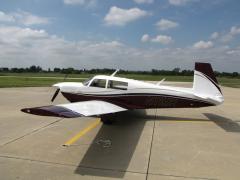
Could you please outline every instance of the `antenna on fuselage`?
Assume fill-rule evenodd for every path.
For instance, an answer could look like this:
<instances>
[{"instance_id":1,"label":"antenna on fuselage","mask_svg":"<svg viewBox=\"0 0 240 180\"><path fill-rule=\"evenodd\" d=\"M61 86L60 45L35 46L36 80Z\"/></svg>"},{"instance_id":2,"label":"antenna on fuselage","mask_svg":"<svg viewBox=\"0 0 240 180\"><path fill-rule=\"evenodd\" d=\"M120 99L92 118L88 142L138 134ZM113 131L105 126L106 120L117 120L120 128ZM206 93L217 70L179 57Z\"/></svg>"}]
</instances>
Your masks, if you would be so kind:
<instances>
[{"instance_id":1,"label":"antenna on fuselage","mask_svg":"<svg viewBox=\"0 0 240 180\"><path fill-rule=\"evenodd\" d=\"M117 68L113 74L111 74L111 76L115 76L115 74L120 70L118 69Z\"/></svg>"}]
</instances>

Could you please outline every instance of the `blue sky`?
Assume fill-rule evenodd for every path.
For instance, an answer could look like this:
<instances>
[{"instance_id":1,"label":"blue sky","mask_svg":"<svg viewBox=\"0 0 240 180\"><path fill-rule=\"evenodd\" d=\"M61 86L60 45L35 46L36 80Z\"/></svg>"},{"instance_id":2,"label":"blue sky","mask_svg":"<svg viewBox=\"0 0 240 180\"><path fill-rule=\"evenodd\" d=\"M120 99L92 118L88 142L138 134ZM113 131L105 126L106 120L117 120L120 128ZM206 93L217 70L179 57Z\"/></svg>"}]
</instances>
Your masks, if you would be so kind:
<instances>
[{"instance_id":1,"label":"blue sky","mask_svg":"<svg viewBox=\"0 0 240 180\"><path fill-rule=\"evenodd\" d=\"M149 70L153 68L164 69L170 69L177 67L191 69L196 61L210 62L218 71L240 71L240 2L236 0L123 0L55 0L48 1L46 0L11 0L11 1L0 1L0 67L6 66L11 67L25 67L34 64L39 65L45 68L52 67L99 68L117 68L139 70Z\"/></svg>"}]
</instances>

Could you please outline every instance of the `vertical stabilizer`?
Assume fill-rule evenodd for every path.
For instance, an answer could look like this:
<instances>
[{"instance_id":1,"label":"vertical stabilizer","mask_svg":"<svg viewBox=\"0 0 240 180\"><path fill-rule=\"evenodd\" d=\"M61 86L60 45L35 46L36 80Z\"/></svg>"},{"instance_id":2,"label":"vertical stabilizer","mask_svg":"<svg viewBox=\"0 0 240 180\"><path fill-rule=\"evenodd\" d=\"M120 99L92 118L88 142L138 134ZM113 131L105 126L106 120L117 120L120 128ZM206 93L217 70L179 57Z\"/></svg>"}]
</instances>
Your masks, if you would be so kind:
<instances>
[{"instance_id":1,"label":"vertical stabilizer","mask_svg":"<svg viewBox=\"0 0 240 180\"><path fill-rule=\"evenodd\" d=\"M219 85L217 80L212 69L211 64L207 63L202 63L196 62L198 63L195 63L194 80L193 85L193 90L194 94L203 98L211 99L215 101L220 104L223 102L223 97L222 92Z\"/></svg>"}]
</instances>

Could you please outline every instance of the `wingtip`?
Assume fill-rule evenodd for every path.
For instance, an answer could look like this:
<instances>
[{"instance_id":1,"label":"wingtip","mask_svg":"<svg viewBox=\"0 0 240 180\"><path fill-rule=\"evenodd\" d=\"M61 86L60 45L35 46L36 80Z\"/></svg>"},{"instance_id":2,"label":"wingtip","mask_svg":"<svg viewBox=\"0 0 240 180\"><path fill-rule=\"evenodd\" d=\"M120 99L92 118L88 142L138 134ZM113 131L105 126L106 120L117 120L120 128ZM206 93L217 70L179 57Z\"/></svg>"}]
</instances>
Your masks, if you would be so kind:
<instances>
[{"instance_id":1,"label":"wingtip","mask_svg":"<svg viewBox=\"0 0 240 180\"><path fill-rule=\"evenodd\" d=\"M31 113L31 110L28 108L24 108L20 110L23 112L26 113Z\"/></svg>"}]
</instances>

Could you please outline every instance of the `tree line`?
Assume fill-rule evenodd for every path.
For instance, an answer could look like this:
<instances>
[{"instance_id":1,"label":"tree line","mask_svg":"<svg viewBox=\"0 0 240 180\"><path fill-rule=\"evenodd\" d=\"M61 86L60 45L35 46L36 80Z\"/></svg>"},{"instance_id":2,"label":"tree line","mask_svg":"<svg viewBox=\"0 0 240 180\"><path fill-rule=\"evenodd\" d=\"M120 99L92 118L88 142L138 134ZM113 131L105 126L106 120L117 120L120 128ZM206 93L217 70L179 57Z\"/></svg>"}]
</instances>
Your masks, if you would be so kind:
<instances>
[{"instance_id":1,"label":"tree line","mask_svg":"<svg viewBox=\"0 0 240 180\"><path fill-rule=\"evenodd\" d=\"M1 67L0 69L0 73L52 73L71 74L85 74L83 73L92 74L109 74L114 73L115 69L106 68L100 69L76 69L69 67L71 68L57 68L57 67L52 69L48 68L48 70L44 70L39 66L34 65L29 67L23 68L15 68ZM150 71L136 71L124 70L120 70L119 74L136 74L155 75L164 75L168 76L172 75L187 76L192 76L194 72L193 70L182 70L179 68L175 68L172 70L163 70L153 69ZM237 72L231 72L233 73L227 72L221 72L215 71L216 76L221 77L233 77L240 78L240 74Z\"/></svg>"}]
</instances>

